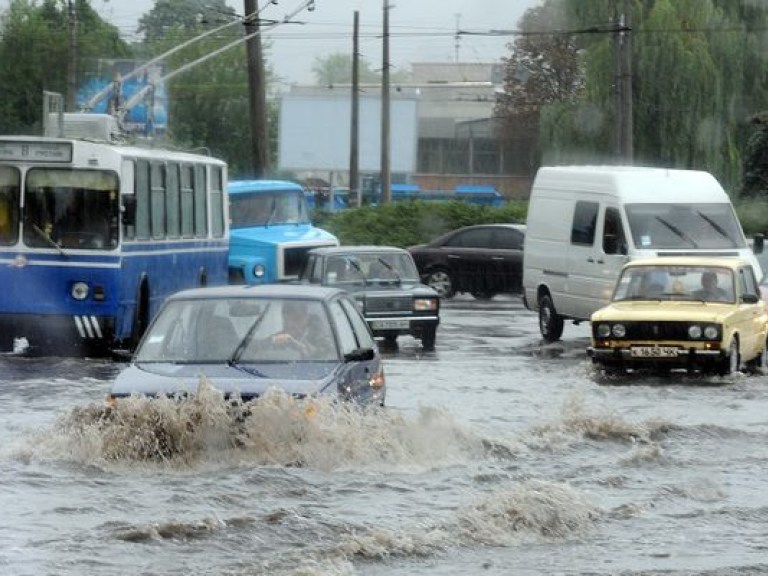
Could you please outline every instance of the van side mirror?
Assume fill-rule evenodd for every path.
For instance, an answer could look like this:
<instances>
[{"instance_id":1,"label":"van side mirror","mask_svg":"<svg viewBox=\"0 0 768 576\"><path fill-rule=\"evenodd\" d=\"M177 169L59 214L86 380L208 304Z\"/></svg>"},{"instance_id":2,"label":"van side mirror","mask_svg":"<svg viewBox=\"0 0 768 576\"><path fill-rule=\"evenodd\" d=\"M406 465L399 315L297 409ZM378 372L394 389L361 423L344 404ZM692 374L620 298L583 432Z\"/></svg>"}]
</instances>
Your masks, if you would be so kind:
<instances>
[{"instance_id":1,"label":"van side mirror","mask_svg":"<svg viewBox=\"0 0 768 576\"><path fill-rule=\"evenodd\" d=\"M753 254L761 254L764 249L764 244L765 238L762 233L756 233L753 238Z\"/></svg>"},{"instance_id":2,"label":"van side mirror","mask_svg":"<svg viewBox=\"0 0 768 576\"><path fill-rule=\"evenodd\" d=\"M746 304L753 304L758 303L760 299L758 295L756 294L746 293L742 295L741 301Z\"/></svg>"}]
</instances>

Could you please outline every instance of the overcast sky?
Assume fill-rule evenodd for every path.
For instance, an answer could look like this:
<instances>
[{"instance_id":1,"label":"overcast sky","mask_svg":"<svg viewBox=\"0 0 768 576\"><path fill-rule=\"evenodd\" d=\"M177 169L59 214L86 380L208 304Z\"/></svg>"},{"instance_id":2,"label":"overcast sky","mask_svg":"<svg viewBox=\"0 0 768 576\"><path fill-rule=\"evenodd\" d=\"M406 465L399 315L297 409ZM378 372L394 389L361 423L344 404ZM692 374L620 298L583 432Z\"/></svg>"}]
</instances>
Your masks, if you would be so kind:
<instances>
[{"instance_id":1,"label":"overcast sky","mask_svg":"<svg viewBox=\"0 0 768 576\"><path fill-rule=\"evenodd\" d=\"M463 62L495 62L508 53L507 45L514 39L510 36L462 35L457 43L455 35L457 29L482 33L494 30L515 29L525 10L540 4L542 0L389 0L390 44L390 60L395 67L408 70L411 62L452 62L457 60ZM313 82L314 77L311 71L315 58L338 52L352 52L353 12L359 11L360 27L360 53L377 70L382 60L382 42L383 0L317 0L314 12L303 11L294 19L304 24L283 24L264 34L272 46L268 58L285 84ZM134 37L138 19L154 6L154 0L91 0L92 7L119 29L126 40ZM279 4L265 8L262 18L281 19L301 6L302 0L279 0ZM228 4L239 14L243 13L244 1L228 0ZM8 0L0 0L0 6L7 6ZM266 0L259 0L258 5L263 6Z\"/></svg>"}]
</instances>

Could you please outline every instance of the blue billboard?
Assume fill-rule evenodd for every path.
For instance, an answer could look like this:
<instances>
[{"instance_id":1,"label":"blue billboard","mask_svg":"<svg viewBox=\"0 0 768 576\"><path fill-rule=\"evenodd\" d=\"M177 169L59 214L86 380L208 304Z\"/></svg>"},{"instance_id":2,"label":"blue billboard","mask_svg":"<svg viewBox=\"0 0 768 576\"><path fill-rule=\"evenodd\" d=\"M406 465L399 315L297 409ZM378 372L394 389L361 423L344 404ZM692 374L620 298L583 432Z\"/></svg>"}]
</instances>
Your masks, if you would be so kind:
<instances>
[{"instance_id":1,"label":"blue billboard","mask_svg":"<svg viewBox=\"0 0 768 576\"><path fill-rule=\"evenodd\" d=\"M150 86L155 87L125 114L123 128L132 133L154 134L166 132L168 116L168 102L165 82L161 79L165 76L165 65L161 63L152 64L142 69L145 63L137 60L116 60L100 59L96 71L80 88L77 94L77 105L79 109L85 108L91 99L102 91L106 93L89 107L88 112L114 114L116 105L121 107L140 91ZM119 81L119 94L114 94L117 81Z\"/></svg>"}]
</instances>

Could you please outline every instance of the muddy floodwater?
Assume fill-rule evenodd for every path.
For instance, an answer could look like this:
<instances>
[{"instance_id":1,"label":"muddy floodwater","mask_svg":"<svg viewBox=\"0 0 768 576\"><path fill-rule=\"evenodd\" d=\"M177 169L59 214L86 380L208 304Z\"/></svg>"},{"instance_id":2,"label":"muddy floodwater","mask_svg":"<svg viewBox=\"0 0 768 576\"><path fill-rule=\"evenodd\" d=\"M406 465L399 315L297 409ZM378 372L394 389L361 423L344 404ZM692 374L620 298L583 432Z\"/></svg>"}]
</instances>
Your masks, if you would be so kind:
<instances>
[{"instance_id":1,"label":"muddy floodwater","mask_svg":"<svg viewBox=\"0 0 768 576\"><path fill-rule=\"evenodd\" d=\"M540 575L749 575L768 572L768 375L737 375L728 378L683 376L607 379L594 372L586 355L587 325L567 325L562 343L542 345L535 317L512 298L478 302L468 298L446 302L435 353L422 353L417 341L403 337L397 350L385 351L388 393L386 409L362 412L321 402L299 404L277 392L257 401L245 421L234 418L215 391L215 382L202 382L199 398L188 402L128 400L107 416L103 400L120 365L100 360L0 358L0 574L13 576L70 575Z\"/></svg>"}]
</instances>

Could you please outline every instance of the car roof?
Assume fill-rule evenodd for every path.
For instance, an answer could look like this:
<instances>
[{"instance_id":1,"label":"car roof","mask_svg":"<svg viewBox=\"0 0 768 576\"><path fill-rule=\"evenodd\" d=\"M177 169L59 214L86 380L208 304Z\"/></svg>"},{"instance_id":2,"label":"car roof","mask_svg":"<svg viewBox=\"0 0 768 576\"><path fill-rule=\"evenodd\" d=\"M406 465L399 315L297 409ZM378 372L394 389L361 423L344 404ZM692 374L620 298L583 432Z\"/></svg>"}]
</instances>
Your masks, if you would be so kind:
<instances>
[{"instance_id":1,"label":"car roof","mask_svg":"<svg viewBox=\"0 0 768 576\"><path fill-rule=\"evenodd\" d=\"M639 266L697 266L722 267L734 269L746 265L752 265L749 261L736 257L715 257L693 256L670 256L668 257L645 258L629 261L624 268Z\"/></svg>"},{"instance_id":2,"label":"car roof","mask_svg":"<svg viewBox=\"0 0 768 576\"><path fill-rule=\"evenodd\" d=\"M449 234L463 230L475 229L484 228L512 228L524 232L526 231L526 225L521 223L487 223L481 224L470 225L454 229L449 232Z\"/></svg>"},{"instance_id":3,"label":"car roof","mask_svg":"<svg viewBox=\"0 0 768 576\"><path fill-rule=\"evenodd\" d=\"M258 193L280 191L303 191L302 186L295 182L283 180L234 180L229 182L227 186L228 193L236 195L239 194Z\"/></svg>"},{"instance_id":4,"label":"car roof","mask_svg":"<svg viewBox=\"0 0 768 576\"><path fill-rule=\"evenodd\" d=\"M279 283L275 284L253 285L229 285L210 287L203 287L184 290L171 295L167 300L194 299L248 298L304 299L317 300L329 300L340 294L347 294L344 290L338 288L315 285Z\"/></svg>"},{"instance_id":5,"label":"car roof","mask_svg":"<svg viewBox=\"0 0 768 576\"><path fill-rule=\"evenodd\" d=\"M351 245L343 246L331 246L314 248L310 251L313 253L325 255L350 254L357 254L374 252L387 253L407 253L407 250L398 247L390 246L368 245Z\"/></svg>"}]
</instances>

